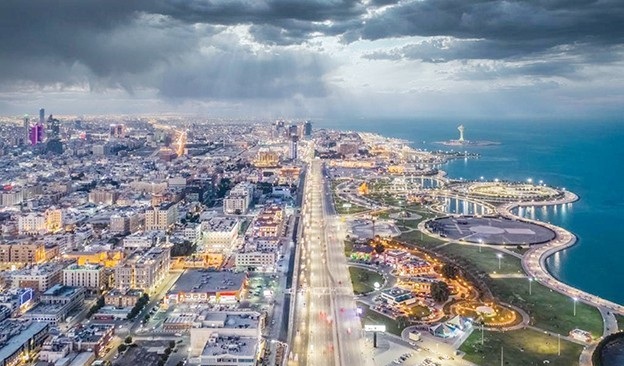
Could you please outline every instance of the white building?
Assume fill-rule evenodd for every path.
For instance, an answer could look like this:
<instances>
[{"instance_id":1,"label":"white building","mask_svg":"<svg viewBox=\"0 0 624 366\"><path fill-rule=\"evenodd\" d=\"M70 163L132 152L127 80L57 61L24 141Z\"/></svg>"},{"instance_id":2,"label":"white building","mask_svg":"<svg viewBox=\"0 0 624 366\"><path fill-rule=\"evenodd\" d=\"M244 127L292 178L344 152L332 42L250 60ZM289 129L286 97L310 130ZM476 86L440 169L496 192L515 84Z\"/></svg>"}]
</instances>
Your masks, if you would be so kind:
<instances>
[{"instance_id":1,"label":"white building","mask_svg":"<svg viewBox=\"0 0 624 366\"><path fill-rule=\"evenodd\" d=\"M176 204L171 202L167 202L159 205L150 210L146 211L145 216L145 230L161 230L165 231L178 221L178 209Z\"/></svg>"},{"instance_id":2,"label":"white building","mask_svg":"<svg viewBox=\"0 0 624 366\"><path fill-rule=\"evenodd\" d=\"M135 289L140 289L149 291L160 281L167 275L170 265L170 247L154 247L147 250L139 250L133 253L115 268L114 278L116 287L122 290Z\"/></svg>"},{"instance_id":3,"label":"white building","mask_svg":"<svg viewBox=\"0 0 624 366\"><path fill-rule=\"evenodd\" d=\"M277 254L273 251L250 251L248 252L244 252L236 253L235 261L237 269L242 269L253 268L259 272L272 272L275 270L277 258Z\"/></svg>"},{"instance_id":4,"label":"white building","mask_svg":"<svg viewBox=\"0 0 624 366\"><path fill-rule=\"evenodd\" d=\"M202 225L197 223L189 223L185 226L184 231L184 238L189 241L190 241L195 244L199 242L201 240L202 234Z\"/></svg>"},{"instance_id":5,"label":"white building","mask_svg":"<svg viewBox=\"0 0 624 366\"><path fill-rule=\"evenodd\" d=\"M25 215L20 215L18 218L18 233L21 235L33 235L42 234L46 232L45 218L43 214L39 213L30 213Z\"/></svg>"},{"instance_id":6,"label":"white building","mask_svg":"<svg viewBox=\"0 0 624 366\"><path fill-rule=\"evenodd\" d=\"M232 248L236 241L240 227L240 220L236 218L226 217L214 217L210 219L202 222L202 238L206 252L217 253L227 253L231 252Z\"/></svg>"},{"instance_id":7,"label":"white building","mask_svg":"<svg viewBox=\"0 0 624 366\"><path fill-rule=\"evenodd\" d=\"M98 264L88 264L81 266L76 264L72 264L63 270L63 284L66 286L81 287L98 290L106 286L105 275L105 271L103 266Z\"/></svg>"},{"instance_id":8,"label":"white building","mask_svg":"<svg viewBox=\"0 0 624 366\"><path fill-rule=\"evenodd\" d=\"M152 231L148 232L137 232L133 234L126 236L123 240L123 245L124 249L150 248L158 243L159 239L159 235L157 231Z\"/></svg>"},{"instance_id":9,"label":"white building","mask_svg":"<svg viewBox=\"0 0 624 366\"><path fill-rule=\"evenodd\" d=\"M247 182L241 182L234 187L223 200L223 205L224 213L229 214L246 214L251 204L253 199L254 189L254 184Z\"/></svg>"}]
</instances>

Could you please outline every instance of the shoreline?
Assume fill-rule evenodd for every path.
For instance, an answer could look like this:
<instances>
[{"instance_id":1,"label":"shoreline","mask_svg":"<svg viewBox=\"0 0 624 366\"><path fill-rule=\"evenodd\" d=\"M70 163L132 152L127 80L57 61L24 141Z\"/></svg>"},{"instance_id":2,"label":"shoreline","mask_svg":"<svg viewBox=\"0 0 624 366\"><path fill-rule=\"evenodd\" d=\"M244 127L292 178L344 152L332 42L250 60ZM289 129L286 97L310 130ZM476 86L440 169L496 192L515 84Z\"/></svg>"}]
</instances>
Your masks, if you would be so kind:
<instances>
[{"instance_id":1,"label":"shoreline","mask_svg":"<svg viewBox=\"0 0 624 366\"><path fill-rule=\"evenodd\" d=\"M558 226L541 221L529 219L518 216L511 212L515 207L544 206L573 203L579 200L579 196L566 190L564 197L555 201L525 202L515 202L506 204L498 207L496 212L503 216L512 219L541 225L553 230L556 234L556 238L547 243L539 245L533 246L523 255L521 263L525 272L541 284L550 288L553 290L576 299L579 301L598 308L600 307L605 308L615 313L624 314L624 306L564 283L555 277L548 268L546 260L556 253L571 247L577 243L577 236L565 229Z\"/></svg>"}]
</instances>

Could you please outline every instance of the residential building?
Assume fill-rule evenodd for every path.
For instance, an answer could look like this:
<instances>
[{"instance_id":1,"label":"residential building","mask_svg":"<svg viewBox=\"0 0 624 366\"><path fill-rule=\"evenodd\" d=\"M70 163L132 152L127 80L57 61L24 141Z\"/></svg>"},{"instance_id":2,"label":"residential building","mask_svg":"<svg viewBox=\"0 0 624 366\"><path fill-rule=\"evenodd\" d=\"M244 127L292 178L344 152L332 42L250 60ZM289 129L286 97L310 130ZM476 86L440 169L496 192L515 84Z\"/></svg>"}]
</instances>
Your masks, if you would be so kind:
<instances>
[{"instance_id":1,"label":"residential building","mask_svg":"<svg viewBox=\"0 0 624 366\"><path fill-rule=\"evenodd\" d=\"M44 215L40 213L30 213L18 216L18 235L36 235L43 234L47 231L46 228L46 221Z\"/></svg>"},{"instance_id":2,"label":"residential building","mask_svg":"<svg viewBox=\"0 0 624 366\"><path fill-rule=\"evenodd\" d=\"M178 212L177 205L172 202L166 202L159 205L145 212L145 230L161 230L165 231L169 229L173 224L177 222L178 218Z\"/></svg>"},{"instance_id":3,"label":"residential building","mask_svg":"<svg viewBox=\"0 0 624 366\"><path fill-rule=\"evenodd\" d=\"M139 289L149 291L161 280L165 277L168 272L170 265L170 248L165 246L151 248L144 250L138 250L133 253L115 268L114 276L115 282L115 287L122 290L133 289Z\"/></svg>"},{"instance_id":4,"label":"residential building","mask_svg":"<svg viewBox=\"0 0 624 366\"><path fill-rule=\"evenodd\" d=\"M31 288L39 292L44 292L53 286L61 282L62 272L64 265L59 263L45 263L45 264L29 267L11 272L8 276L11 278L11 284L13 288Z\"/></svg>"},{"instance_id":5,"label":"residential building","mask_svg":"<svg viewBox=\"0 0 624 366\"><path fill-rule=\"evenodd\" d=\"M217 253L227 253L231 252L233 246L238 237L238 235L240 228L240 221L238 218L224 217L213 217L208 220L201 223L202 231L202 239L204 246L206 252Z\"/></svg>"},{"instance_id":6,"label":"residential building","mask_svg":"<svg viewBox=\"0 0 624 366\"><path fill-rule=\"evenodd\" d=\"M105 275L105 270L103 265L97 264L88 264L84 265L72 264L63 270L63 284L66 286L82 287L94 290L99 290L107 286Z\"/></svg>"}]
</instances>

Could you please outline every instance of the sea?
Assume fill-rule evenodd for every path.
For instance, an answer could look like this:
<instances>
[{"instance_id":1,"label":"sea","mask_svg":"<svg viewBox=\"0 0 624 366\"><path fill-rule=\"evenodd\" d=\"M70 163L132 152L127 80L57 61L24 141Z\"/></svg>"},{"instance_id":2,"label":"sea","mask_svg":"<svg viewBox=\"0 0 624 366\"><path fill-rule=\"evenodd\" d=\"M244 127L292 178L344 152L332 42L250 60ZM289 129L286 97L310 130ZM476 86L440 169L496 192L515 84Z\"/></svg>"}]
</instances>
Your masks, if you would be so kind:
<instances>
[{"instance_id":1,"label":"sea","mask_svg":"<svg viewBox=\"0 0 624 366\"><path fill-rule=\"evenodd\" d=\"M576 245L549 258L548 267L553 275L564 282L588 292L624 305L624 292L621 288L624 277L624 153L624 121L532 120L445 120L356 118L312 120L314 128L328 128L342 130L374 132L386 136L408 140L413 148L432 150L450 150L454 148L434 143L459 138L457 127L461 124L465 127L464 137L468 140L495 141L500 145L461 147L461 151L481 154L479 158L453 160L441 167L452 178L521 181L543 182L548 185L567 189L580 196L580 201L563 206L537 208L522 212L530 217L560 226L574 233L578 239Z\"/></svg>"}]
</instances>

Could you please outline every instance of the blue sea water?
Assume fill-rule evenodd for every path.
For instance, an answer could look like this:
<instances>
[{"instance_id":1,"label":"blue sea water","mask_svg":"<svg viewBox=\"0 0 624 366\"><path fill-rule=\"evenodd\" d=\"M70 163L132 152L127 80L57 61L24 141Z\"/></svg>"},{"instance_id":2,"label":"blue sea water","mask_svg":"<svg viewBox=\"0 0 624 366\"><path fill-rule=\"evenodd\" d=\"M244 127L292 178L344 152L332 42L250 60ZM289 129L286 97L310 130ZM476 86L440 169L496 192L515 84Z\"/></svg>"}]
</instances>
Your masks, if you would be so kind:
<instances>
[{"instance_id":1,"label":"blue sea water","mask_svg":"<svg viewBox=\"0 0 624 366\"><path fill-rule=\"evenodd\" d=\"M466 139L498 141L501 145L461 148L468 151L482 154L479 159L455 160L442 167L452 178L479 179L494 179L524 181L530 178L535 182L542 181L550 186L563 187L580 195L581 200L565 207L535 208L534 217L563 227L576 234L579 240L576 245L550 258L548 263L551 271L558 278L571 285L624 305L624 292L620 288L624 273L624 196L622 191L624 179L624 121L463 121ZM396 119L353 119L349 120L326 120L314 121L314 128L330 128L374 132L387 136L410 140L415 148L430 149L451 149L433 142L458 138L457 121L436 121Z\"/></svg>"}]
</instances>

